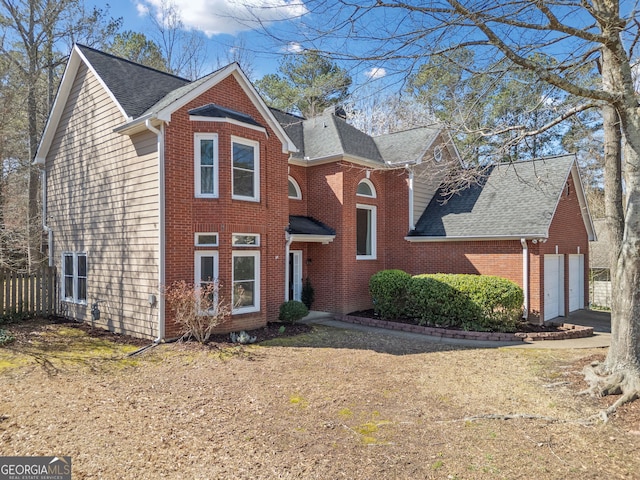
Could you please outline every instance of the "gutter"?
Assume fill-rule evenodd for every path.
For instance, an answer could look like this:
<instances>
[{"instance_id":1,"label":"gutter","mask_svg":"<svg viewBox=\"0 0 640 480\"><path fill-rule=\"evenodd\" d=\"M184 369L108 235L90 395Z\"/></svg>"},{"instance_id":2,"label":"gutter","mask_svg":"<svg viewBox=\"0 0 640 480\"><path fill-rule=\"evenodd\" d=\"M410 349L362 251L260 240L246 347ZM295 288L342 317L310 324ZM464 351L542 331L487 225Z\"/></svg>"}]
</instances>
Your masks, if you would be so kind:
<instances>
[{"instance_id":1,"label":"gutter","mask_svg":"<svg viewBox=\"0 0 640 480\"><path fill-rule=\"evenodd\" d=\"M286 242L285 247L285 257L284 261L285 269L285 295L284 297L285 301L291 300L289 297L289 284L290 280L289 278L290 274L289 269L289 263L290 247L294 239L292 235L289 232L285 231L285 238Z\"/></svg>"},{"instance_id":2,"label":"gutter","mask_svg":"<svg viewBox=\"0 0 640 480\"><path fill-rule=\"evenodd\" d=\"M414 243L442 242L455 241L519 241L525 238L532 239L536 239L541 242L547 238L547 234L533 234L524 237L513 235L498 235L476 236L405 236L404 240Z\"/></svg>"},{"instance_id":3,"label":"gutter","mask_svg":"<svg viewBox=\"0 0 640 480\"><path fill-rule=\"evenodd\" d=\"M527 240L524 238L520 239L522 245L523 263L523 291L524 295L523 314L523 319L527 320L529 311L529 277L528 273L529 269L529 260Z\"/></svg>"},{"instance_id":4,"label":"gutter","mask_svg":"<svg viewBox=\"0 0 640 480\"><path fill-rule=\"evenodd\" d=\"M158 336L153 343L159 343L163 341L165 336L165 298L163 290L165 283L165 263L166 251L165 228L165 175L164 152L164 122L159 129L151 125L151 118L145 120L145 127L150 131L157 135L158 166L159 210L159 236L158 243L159 253L158 276Z\"/></svg>"},{"instance_id":5,"label":"gutter","mask_svg":"<svg viewBox=\"0 0 640 480\"><path fill-rule=\"evenodd\" d=\"M41 174L42 196L42 226L43 230L47 233L48 257L48 266L52 268L54 264L53 259L53 232L51 228L47 225L47 185L46 168L43 168Z\"/></svg>"}]
</instances>

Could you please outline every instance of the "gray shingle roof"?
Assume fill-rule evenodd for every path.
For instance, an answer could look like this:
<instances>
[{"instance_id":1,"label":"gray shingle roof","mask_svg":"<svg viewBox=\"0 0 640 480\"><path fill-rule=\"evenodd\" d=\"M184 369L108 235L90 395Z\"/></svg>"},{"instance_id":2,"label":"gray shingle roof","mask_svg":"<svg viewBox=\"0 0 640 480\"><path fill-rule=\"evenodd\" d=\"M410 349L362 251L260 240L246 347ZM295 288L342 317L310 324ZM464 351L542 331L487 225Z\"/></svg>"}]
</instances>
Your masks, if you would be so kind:
<instances>
[{"instance_id":1,"label":"gray shingle roof","mask_svg":"<svg viewBox=\"0 0 640 480\"><path fill-rule=\"evenodd\" d=\"M254 118L247 114L211 103L188 111L189 115L214 118L227 118L255 126L265 127L254 119Z\"/></svg>"},{"instance_id":2,"label":"gray shingle roof","mask_svg":"<svg viewBox=\"0 0 640 480\"><path fill-rule=\"evenodd\" d=\"M500 164L492 167L490 172L481 182L451 197L447 203L443 204L442 190L438 191L427 207L409 236L438 237L491 237L510 236L519 237L546 236L558 202L575 159L574 155L568 155L508 164Z\"/></svg>"},{"instance_id":3,"label":"gray shingle roof","mask_svg":"<svg viewBox=\"0 0 640 480\"><path fill-rule=\"evenodd\" d=\"M188 80L163 72L81 45L76 45L115 97L130 118L138 117L169 93L190 83Z\"/></svg>"},{"instance_id":4,"label":"gray shingle roof","mask_svg":"<svg viewBox=\"0 0 640 480\"><path fill-rule=\"evenodd\" d=\"M303 121L304 147L304 156L313 159L344 155L358 157L383 164L383 159L372 137L350 125L344 120L330 113L325 114Z\"/></svg>"},{"instance_id":5,"label":"gray shingle roof","mask_svg":"<svg viewBox=\"0 0 640 480\"><path fill-rule=\"evenodd\" d=\"M335 235L337 232L323 223L311 217L290 215L289 218L289 226L287 230L290 234L315 235Z\"/></svg>"},{"instance_id":6,"label":"gray shingle roof","mask_svg":"<svg viewBox=\"0 0 640 480\"><path fill-rule=\"evenodd\" d=\"M442 126L436 125L432 125L374 137L374 140L382 157L387 162L392 164L397 163L404 163L421 159L428 148L442 131Z\"/></svg>"},{"instance_id":7,"label":"gray shingle roof","mask_svg":"<svg viewBox=\"0 0 640 480\"><path fill-rule=\"evenodd\" d=\"M290 114L274 108L270 108L271 112L293 142L299 151L294 154L295 157L304 158L304 144L303 123L305 119L296 115Z\"/></svg>"}]
</instances>

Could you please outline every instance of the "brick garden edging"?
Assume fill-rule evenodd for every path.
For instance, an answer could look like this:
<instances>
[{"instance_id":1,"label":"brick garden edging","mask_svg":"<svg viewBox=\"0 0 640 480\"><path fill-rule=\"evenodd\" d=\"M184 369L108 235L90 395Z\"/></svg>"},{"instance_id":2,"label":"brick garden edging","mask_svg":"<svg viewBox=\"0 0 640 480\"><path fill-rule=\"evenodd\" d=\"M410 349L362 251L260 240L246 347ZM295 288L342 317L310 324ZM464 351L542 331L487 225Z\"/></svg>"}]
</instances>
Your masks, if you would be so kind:
<instances>
[{"instance_id":1,"label":"brick garden edging","mask_svg":"<svg viewBox=\"0 0 640 480\"><path fill-rule=\"evenodd\" d=\"M553 332L524 332L512 333L490 332L480 332L459 330L422 326L349 315L343 315L337 319L350 323L427 335L444 338L452 338L485 341L505 341L509 342L555 340L560 340L582 338L593 336L593 327L588 327L570 324L562 324L563 331Z\"/></svg>"}]
</instances>

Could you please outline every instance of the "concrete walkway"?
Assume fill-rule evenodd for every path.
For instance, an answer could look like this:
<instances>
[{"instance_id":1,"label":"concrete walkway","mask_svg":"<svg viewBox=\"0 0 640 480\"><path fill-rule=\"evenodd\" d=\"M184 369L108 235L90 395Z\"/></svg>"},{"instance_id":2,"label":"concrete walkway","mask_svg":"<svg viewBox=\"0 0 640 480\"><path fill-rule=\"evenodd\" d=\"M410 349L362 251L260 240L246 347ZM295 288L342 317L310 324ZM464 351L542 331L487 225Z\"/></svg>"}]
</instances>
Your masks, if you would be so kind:
<instances>
[{"instance_id":1,"label":"concrete walkway","mask_svg":"<svg viewBox=\"0 0 640 480\"><path fill-rule=\"evenodd\" d=\"M574 324L594 327L594 336L576 339L517 342L481 341L461 339L445 338L368 326L349 323L335 320L332 314L313 311L300 322L304 323L322 325L337 328L389 335L414 341L423 341L429 343L437 343L482 348L499 348L558 349L587 348L604 348L610 345L610 314L606 312L598 312L586 310L581 310L571 314L564 322Z\"/></svg>"}]
</instances>

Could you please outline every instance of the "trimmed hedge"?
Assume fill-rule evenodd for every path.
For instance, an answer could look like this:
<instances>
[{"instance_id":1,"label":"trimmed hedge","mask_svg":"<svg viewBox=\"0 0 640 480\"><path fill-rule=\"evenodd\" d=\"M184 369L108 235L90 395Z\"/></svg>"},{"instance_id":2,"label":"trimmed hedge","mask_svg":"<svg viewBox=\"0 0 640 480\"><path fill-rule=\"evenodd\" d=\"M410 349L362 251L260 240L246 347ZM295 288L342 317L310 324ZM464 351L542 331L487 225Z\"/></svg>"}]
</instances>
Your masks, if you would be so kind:
<instances>
[{"instance_id":1,"label":"trimmed hedge","mask_svg":"<svg viewBox=\"0 0 640 480\"><path fill-rule=\"evenodd\" d=\"M295 323L309 314L309 311L305 304L299 301L292 300L282 303L279 311L279 320L283 322L291 323Z\"/></svg>"},{"instance_id":2,"label":"trimmed hedge","mask_svg":"<svg viewBox=\"0 0 640 480\"><path fill-rule=\"evenodd\" d=\"M411 277L405 272L398 270L384 270L372 276L370 282L370 290L374 303L375 309L383 318L396 319L402 315L415 319L418 324L424 325L460 328L466 330L508 332L516 331L521 318L524 297L522 289L515 283L503 278L494 276L455 274L428 274Z\"/></svg>"},{"instance_id":3,"label":"trimmed hedge","mask_svg":"<svg viewBox=\"0 0 640 480\"><path fill-rule=\"evenodd\" d=\"M371 277L369 283L369 291L371 295L375 312L379 314L383 319L396 319L405 313L405 305L408 286L412 276L401 270L391 269L378 272Z\"/></svg>"}]
</instances>

